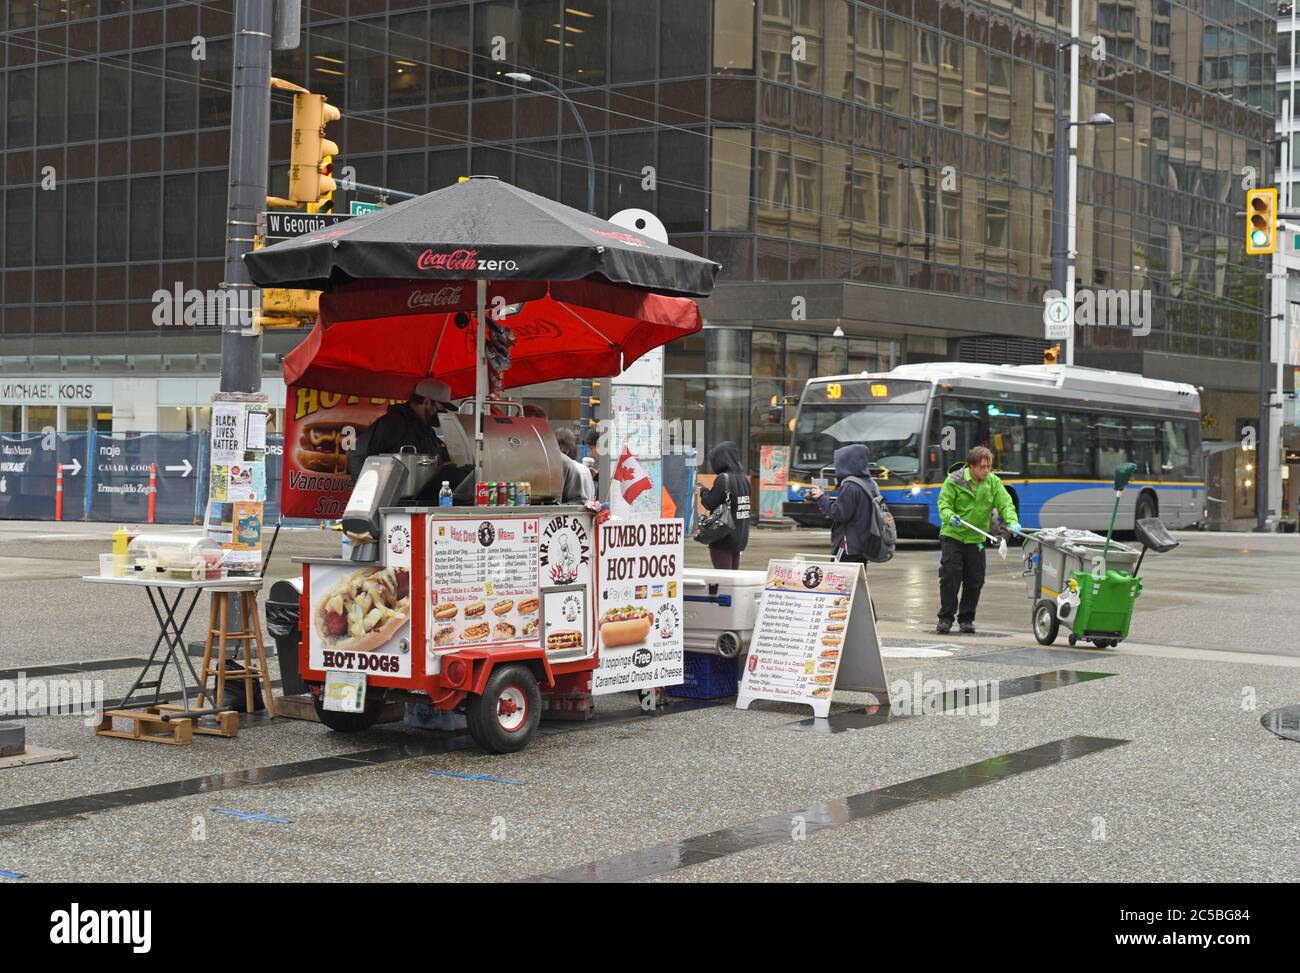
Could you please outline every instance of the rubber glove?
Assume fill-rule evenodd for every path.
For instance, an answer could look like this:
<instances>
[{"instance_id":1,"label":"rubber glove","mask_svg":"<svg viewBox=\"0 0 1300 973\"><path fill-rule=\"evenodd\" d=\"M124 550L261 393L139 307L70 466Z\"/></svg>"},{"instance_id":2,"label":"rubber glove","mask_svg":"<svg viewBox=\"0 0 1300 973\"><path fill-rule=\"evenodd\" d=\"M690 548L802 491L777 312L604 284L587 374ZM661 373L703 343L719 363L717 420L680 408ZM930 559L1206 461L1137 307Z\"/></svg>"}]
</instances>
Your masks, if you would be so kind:
<instances>
[{"instance_id":1,"label":"rubber glove","mask_svg":"<svg viewBox=\"0 0 1300 973\"><path fill-rule=\"evenodd\" d=\"M1013 523L1008 527L1011 533L1016 536L1021 536L1022 534L1021 526L1017 523Z\"/></svg>"},{"instance_id":2,"label":"rubber glove","mask_svg":"<svg viewBox=\"0 0 1300 973\"><path fill-rule=\"evenodd\" d=\"M949 524L954 527L960 527L962 524L962 520L960 516L953 514L949 520Z\"/></svg>"}]
</instances>

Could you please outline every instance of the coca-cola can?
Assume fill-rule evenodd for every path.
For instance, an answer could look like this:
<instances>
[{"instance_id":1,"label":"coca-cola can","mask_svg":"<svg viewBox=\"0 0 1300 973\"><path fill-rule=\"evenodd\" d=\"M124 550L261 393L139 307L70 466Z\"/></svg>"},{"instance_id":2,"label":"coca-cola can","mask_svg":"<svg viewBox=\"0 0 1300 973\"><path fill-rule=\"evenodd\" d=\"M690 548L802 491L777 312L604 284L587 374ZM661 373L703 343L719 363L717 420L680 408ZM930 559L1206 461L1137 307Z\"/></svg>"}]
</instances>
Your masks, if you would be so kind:
<instances>
[{"instance_id":1,"label":"coca-cola can","mask_svg":"<svg viewBox=\"0 0 1300 973\"><path fill-rule=\"evenodd\" d=\"M508 491L508 486L506 482L499 482L497 485L497 492L496 501L497 505L505 506L509 504Z\"/></svg>"},{"instance_id":2,"label":"coca-cola can","mask_svg":"<svg viewBox=\"0 0 1300 973\"><path fill-rule=\"evenodd\" d=\"M489 484L485 481L479 481L476 483L475 500L476 505L487 505L489 501L488 494L488 488Z\"/></svg>"}]
</instances>

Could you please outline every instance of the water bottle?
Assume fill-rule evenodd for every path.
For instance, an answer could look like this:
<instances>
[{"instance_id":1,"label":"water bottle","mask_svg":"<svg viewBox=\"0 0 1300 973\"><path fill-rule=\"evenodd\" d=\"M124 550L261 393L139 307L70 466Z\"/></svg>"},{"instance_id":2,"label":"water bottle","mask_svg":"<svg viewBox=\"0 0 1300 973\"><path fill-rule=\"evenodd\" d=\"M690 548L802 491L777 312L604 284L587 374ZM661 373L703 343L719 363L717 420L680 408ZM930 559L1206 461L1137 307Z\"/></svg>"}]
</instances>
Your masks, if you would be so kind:
<instances>
[{"instance_id":1,"label":"water bottle","mask_svg":"<svg viewBox=\"0 0 1300 973\"><path fill-rule=\"evenodd\" d=\"M443 481L439 495L439 506L443 506L448 507L453 506L453 492L448 481Z\"/></svg>"}]
</instances>

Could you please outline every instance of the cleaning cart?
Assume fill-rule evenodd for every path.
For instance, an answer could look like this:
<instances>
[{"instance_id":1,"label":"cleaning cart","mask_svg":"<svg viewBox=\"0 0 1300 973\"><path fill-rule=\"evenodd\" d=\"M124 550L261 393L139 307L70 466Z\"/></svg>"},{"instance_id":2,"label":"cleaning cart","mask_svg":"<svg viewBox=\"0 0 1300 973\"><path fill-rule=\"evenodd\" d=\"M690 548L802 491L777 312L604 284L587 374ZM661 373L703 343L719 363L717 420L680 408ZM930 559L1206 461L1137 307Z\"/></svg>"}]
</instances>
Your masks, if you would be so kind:
<instances>
[{"instance_id":1,"label":"cleaning cart","mask_svg":"<svg viewBox=\"0 0 1300 973\"><path fill-rule=\"evenodd\" d=\"M1148 549L1164 553L1179 545L1157 518L1145 518L1135 524L1141 550L1112 541L1119 498L1136 468L1127 463L1115 472L1116 502L1107 536L1063 527L1027 531L1024 552L1027 587L1032 606L1031 624L1036 640L1045 646L1055 642L1062 624L1068 629L1071 646L1084 639L1101 648L1112 648L1128 636L1134 606L1144 587L1138 571Z\"/></svg>"}]
</instances>

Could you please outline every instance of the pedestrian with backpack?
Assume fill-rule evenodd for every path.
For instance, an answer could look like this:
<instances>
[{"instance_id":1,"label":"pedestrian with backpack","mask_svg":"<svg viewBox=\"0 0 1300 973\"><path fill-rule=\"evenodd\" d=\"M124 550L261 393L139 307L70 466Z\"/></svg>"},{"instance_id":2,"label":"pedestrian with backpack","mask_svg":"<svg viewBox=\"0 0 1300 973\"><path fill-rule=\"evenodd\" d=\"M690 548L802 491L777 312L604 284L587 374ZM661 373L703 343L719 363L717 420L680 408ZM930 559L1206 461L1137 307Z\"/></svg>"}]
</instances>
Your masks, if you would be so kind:
<instances>
[{"instance_id":1,"label":"pedestrian with backpack","mask_svg":"<svg viewBox=\"0 0 1300 973\"><path fill-rule=\"evenodd\" d=\"M740 450L734 442L724 441L713 448L708 455L708 462L716 476L713 485L708 488L701 487L700 502L710 514L696 530L696 539L708 544L713 568L739 570L741 553L747 545L751 515L751 497L748 476L741 461ZM726 513L734 525L727 531L715 526L715 522L727 520Z\"/></svg>"},{"instance_id":2,"label":"pedestrian with backpack","mask_svg":"<svg viewBox=\"0 0 1300 973\"><path fill-rule=\"evenodd\" d=\"M979 445L970 450L966 463L949 474L940 491L937 504L941 523L940 533L941 555L939 568L940 603L936 633L949 634L955 617L962 634L975 634L974 620L982 586L985 580L985 538L972 527L988 533L991 527L991 514L995 507L1012 534L1019 535L1021 531L1016 511L1010 495L998 477L992 473L993 455L989 448Z\"/></svg>"},{"instance_id":3,"label":"pedestrian with backpack","mask_svg":"<svg viewBox=\"0 0 1300 973\"><path fill-rule=\"evenodd\" d=\"M863 444L849 444L836 449L832 459L838 479L837 496L831 497L814 485L809 494L830 521L832 548L842 562L857 563L884 563L892 558L896 543L896 525L869 470L870 450Z\"/></svg>"}]
</instances>

